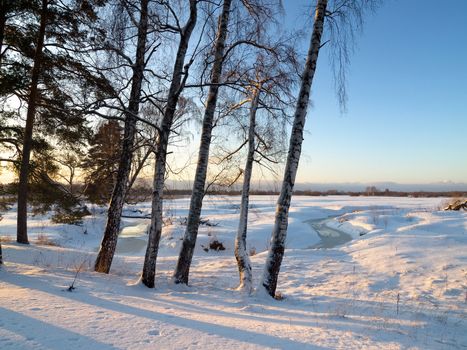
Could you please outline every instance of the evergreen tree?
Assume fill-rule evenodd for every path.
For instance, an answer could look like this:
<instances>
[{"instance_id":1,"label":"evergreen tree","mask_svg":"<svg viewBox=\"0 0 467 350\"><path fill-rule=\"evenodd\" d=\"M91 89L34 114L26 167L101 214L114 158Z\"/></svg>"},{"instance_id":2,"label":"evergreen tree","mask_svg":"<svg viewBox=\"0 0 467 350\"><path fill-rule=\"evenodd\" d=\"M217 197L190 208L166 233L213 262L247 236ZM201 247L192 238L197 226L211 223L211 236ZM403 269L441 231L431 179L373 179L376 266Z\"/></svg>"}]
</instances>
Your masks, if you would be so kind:
<instances>
[{"instance_id":1,"label":"evergreen tree","mask_svg":"<svg viewBox=\"0 0 467 350\"><path fill-rule=\"evenodd\" d=\"M49 143L53 141L76 145L88 134L85 121L78 105L93 86L98 86L101 91L108 91L108 86L104 80L88 71L85 64L79 61L78 48L90 39L93 24L97 19L95 11L97 5L104 4L99 0L94 1L74 0L65 3L55 0L43 0L39 1L20 1L14 6L8 7L9 11L4 24L2 47L6 48L2 51L0 94L4 100L21 101L23 107L16 113L3 109L2 114L11 116L6 129L10 136L16 136L16 147L20 149L12 160L13 164L19 164L18 209L17 242L28 243L27 230L27 214L28 194L32 180L42 181L54 187L60 193L64 192L47 172L47 168L35 172L36 176L32 176L31 154L35 158L34 140L41 137ZM25 125L17 121L26 116ZM35 162L40 165L48 163ZM36 142L37 145L45 143Z\"/></svg>"},{"instance_id":2,"label":"evergreen tree","mask_svg":"<svg viewBox=\"0 0 467 350\"><path fill-rule=\"evenodd\" d=\"M121 152L122 128L116 120L110 120L100 125L95 135L93 135L89 143L90 147L87 155L82 165L86 174L84 179L85 183L84 193L91 202L100 204L104 204L109 202L116 180L116 176L118 168L118 163Z\"/></svg>"}]
</instances>

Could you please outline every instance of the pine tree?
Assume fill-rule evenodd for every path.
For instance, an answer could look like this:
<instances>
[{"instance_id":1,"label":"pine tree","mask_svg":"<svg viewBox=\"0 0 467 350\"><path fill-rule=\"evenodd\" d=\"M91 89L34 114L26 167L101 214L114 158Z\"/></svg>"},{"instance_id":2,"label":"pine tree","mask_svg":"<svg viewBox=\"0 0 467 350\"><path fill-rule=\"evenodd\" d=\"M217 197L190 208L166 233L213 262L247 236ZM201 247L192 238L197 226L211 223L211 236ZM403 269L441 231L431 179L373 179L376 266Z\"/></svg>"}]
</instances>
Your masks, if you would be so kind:
<instances>
[{"instance_id":1,"label":"pine tree","mask_svg":"<svg viewBox=\"0 0 467 350\"><path fill-rule=\"evenodd\" d=\"M2 77L0 85L0 94L6 99L12 98L21 100L27 108L23 111L26 117L25 125L15 123L17 117L9 111L1 111L5 116L7 112L12 115L8 127L10 132L15 134L20 151L13 163L19 164L18 209L17 242L28 243L27 230L27 216L28 194L31 181L31 155L34 156L34 144L42 144L33 140L41 135L49 142L55 138L68 143L79 143L79 139L87 135L83 117L76 107L76 103L80 98L76 95L90 89L90 84L98 83L99 79L90 74L81 63L76 60L76 48L86 40L93 22L97 19L94 9L103 1L70 1L65 3L55 0L43 0L39 1L18 1L6 17L4 35L2 43L5 48L2 54ZM59 185L48 176L44 177L45 173L41 171L41 176L36 178L54 186ZM71 87L72 82L81 82L87 80L87 87L79 83Z\"/></svg>"},{"instance_id":2,"label":"pine tree","mask_svg":"<svg viewBox=\"0 0 467 350\"><path fill-rule=\"evenodd\" d=\"M90 146L86 157L83 162L82 166L86 174L84 181L85 185L84 193L90 202L101 204L108 203L115 185L119 159L121 154L122 128L118 121L110 120L100 125L96 133L91 138L89 142Z\"/></svg>"},{"instance_id":3,"label":"pine tree","mask_svg":"<svg viewBox=\"0 0 467 350\"><path fill-rule=\"evenodd\" d=\"M34 121L36 112L39 78L43 56L43 48L46 32L47 20L49 16L48 4L48 0L42 0L40 15L40 22L35 49L28 100L28 104L22 149L18 193L17 226L17 242L20 243L28 244L27 225L27 202L28 188L29 166L31 150Z\"/></svg>"}]
</instances>

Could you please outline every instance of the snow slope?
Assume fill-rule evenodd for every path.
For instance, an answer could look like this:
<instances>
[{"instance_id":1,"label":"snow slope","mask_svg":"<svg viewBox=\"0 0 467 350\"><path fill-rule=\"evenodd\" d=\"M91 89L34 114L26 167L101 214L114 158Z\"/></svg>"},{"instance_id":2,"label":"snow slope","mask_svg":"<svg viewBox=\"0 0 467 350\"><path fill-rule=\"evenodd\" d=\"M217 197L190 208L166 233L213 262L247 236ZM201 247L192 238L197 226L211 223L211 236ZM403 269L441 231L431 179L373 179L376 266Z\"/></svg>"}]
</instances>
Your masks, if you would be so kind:
<instances>
[{"instance_id":1,"label":"snow slope","mask_svg":"<svg viewBox=\"0 0 467 350\"><path fill-rule=\"evenodd\" d=\"M15 212L6 213L0 227L5 264L0 270L0 349L226 349L230 348L251 349L467 349L467 212L439 212L442 199L331 197L295 197L291 211L286 254L280 276L278 290L284 298L280 301L258 296L247 297L235 290L238 280L233 250L239 203L239 197L208 197L201 215L210 221L201 227L188 288L170 284L171 274L175 266L189 199L178 199L166 203L166 219L157 268L157 288L151 291L137 283L144 255L147 219L126 218L116 257L110 275L92 273L92 266L105 220L105 210L96 207L81 227L52 224L45 215L31 218L31 246L19 245L8 239L15 232ZM252 197L248 240L256 283L263 267L274 215L274 196ZM351 235L352 241L331 249L309 249L321 240L308 221L327 217L326 225ZM150 213L149 203L126 208L125 214L135 216ZM221 241L227 249L219 252L202 250L214 239ZM74 291L67 291L79 269ZM36 238L42 243L54 243L60 246L35 244Z\"/></svg>"}]
</instances>

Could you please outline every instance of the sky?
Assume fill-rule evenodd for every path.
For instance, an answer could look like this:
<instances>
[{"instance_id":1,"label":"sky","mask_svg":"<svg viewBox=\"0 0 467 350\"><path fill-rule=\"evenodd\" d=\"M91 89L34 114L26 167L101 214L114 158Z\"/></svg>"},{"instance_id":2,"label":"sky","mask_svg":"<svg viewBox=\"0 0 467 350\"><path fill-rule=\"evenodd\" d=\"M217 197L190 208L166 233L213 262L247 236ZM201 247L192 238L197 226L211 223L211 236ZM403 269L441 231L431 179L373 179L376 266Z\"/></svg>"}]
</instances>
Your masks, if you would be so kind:
<instances>
[{"instance_id":1,"label":"sky","mask_svg":"<svg viewBox=\"0 0 467 350\"><path fill-rule=\"evenodd\" d=\"M320 53L312 88L311 103L308 113L305 136L297 179L297 183L356 183L371 184L385 182L395 182L405 184L456 183L467 183L467 0L385 0L377 11L366 15L362 33L357 37L355 50L348 68L348 96L347 113L341 113L334 91L334 84L329 62L329 46L324 46ZM311 34L310 6L311 0L283 0L285 11L284 23L288 29L302 29ZM183 165L190 154L192 162L196 162L199 131L193 131L194 136L189 148L176 151L173 159L180 158ZM304 63L309 39L308 35L298 48L302 53ZM193 177L192 172L184 177L189 181ZM0 178L8 177L8 173L4 171ZM153 176L150 169L146 177Z\"/></svg>"},{"instance_id":2,"label":"sky","mask_svg":"<svg viewBox=\"0 0 467 350\"><path fill-rule=\"evenodd\" d=\"M307 117L305 137L297 182L331 183L338 182L360 182L365 183L391 181L401 183L467 182L467 0L436 1L432 0L388 0L373 14L366 15L363 32L357 39L357 46L348 69L348 98L347 113L341 113L334 92L334 85L326 45L320 54L312 89L312 104ZM305 22L308 0L285 0L284 4L287 14L286 20L289 26L312 26ZM306 50L307 38L303 44L302 51Z\"/></svg>"}]
</instances>

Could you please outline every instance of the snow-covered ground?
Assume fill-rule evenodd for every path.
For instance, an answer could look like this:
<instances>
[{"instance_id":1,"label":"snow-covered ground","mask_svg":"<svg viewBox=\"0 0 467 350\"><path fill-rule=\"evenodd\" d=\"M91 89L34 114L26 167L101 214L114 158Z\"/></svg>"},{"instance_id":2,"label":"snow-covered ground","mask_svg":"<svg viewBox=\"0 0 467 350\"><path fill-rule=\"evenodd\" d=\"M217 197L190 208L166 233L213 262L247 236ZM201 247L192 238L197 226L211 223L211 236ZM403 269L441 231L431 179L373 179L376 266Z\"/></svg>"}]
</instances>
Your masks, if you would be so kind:
<instances>
[{"instance_id":1,"label":"snow-covered ground","mask_svg":"<svg viewBox=\"0 0 467 350\"><path fill-rule=\"evenodd\" d=\"M440 212L443 199L356 197L331 196L326 197L294 197L291 210L286 254L281 271L278 289L284 299L276 300L261 296L248 297L236 291L238 279L233 249L239 210L239 197L207 197L201 214L209 223L201 226L188 287L171 285L171 275L176 263L188 207L188 199L177 199L166 202L165 224L157 268L157 289L151 290L137 284L143 261L148 219L125 218L116 257L109 275L93 273L92 266L105 222L105 210L96 206L81 226L56 225L50 222L47 216L30 217L30 246L14 244L15 209L5 214L0 226L5 264L0 270L0 349L262 349L266 348L291 349L467 349L467 212ZM252 197L249 225L248 241L256 284L262 271L273 221L275 198L271 196ZM335 248L319 249L320 237L312 224L323 218L326 227L352 236L352 240ZM142 216L150 213L150 204L145 203L125 209L127 216ZM211 240L218 240L227 248L223 251L205 251ZM75 291L67 291L78 271Z\"/></svg>"}]
</instances>

